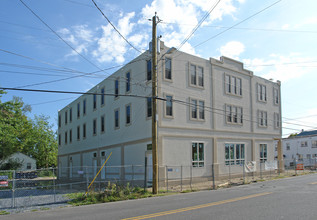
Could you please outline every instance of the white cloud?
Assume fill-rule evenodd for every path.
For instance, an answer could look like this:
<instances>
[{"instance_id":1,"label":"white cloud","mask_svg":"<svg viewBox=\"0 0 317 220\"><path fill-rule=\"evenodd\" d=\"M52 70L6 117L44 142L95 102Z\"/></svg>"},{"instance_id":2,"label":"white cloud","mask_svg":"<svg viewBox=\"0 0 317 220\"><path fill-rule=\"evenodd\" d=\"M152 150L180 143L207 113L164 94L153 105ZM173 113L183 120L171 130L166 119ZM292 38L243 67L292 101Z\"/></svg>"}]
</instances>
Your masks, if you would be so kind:
<instances>
[{"instance_id":1,"label":"white cloud","mask_svg":"<svg viewBox=\"0 0 317 220\"><path fill-rule=\"evenodd\" d=\"M239 59L238 56L245 51L245 46L241 42L235 41L230 41L225 45L221 47L219 49L222 56L226 56L235 59Z\"/></svg>"}]
</instances>

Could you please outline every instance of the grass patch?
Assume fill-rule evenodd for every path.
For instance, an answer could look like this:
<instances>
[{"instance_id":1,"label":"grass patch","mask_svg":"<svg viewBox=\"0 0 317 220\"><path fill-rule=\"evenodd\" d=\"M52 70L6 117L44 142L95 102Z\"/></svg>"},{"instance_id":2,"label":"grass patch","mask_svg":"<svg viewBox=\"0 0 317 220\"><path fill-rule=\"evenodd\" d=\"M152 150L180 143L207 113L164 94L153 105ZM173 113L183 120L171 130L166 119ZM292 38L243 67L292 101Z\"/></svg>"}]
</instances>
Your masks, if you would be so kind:
<instances>
[{"instance_id":1,"label":"grass patch","mask_svg":"<svg viewBox=\"0 0 317 220\"><path fill-rule=\"evenodd\" d=\"M39 209L44 211L45 210L49 210L51 208L46 207L42 207Z\"/></svg>"},{"instance_id":2,"label":"grass patch","mask_svg":"<svg viewBox=\"0 0 317 220\"><path fill-rule=\"evenodd\" d=\"M10 213L11 212L4 211L0 211L0 215L9 215Z\"/></svg>"}]
</instances>

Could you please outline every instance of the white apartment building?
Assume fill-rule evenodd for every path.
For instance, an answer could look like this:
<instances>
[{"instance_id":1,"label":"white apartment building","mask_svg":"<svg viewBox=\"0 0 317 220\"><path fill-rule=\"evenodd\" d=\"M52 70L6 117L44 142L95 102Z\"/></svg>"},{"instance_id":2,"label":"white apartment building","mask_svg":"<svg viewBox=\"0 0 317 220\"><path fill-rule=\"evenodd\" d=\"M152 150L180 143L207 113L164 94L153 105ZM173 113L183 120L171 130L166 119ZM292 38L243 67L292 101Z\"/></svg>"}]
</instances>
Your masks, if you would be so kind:
<instances>
[{"instance_id":1,"label":"white apartment building","mask_svg":"<svg viewBox=\"0 0 317 220\"><path fill-rule=\"evenodd\" d=\"M158 126L158 158L159 166L187 166L194 170L195 176L203 176L210 172L213 164L216 174L227 173L230 166L231 172L242 172L240 165L247 161L274 161L274 140L281 140L281 115L280 82L273 82L254 75L252 71L244 69L243 63L223 56L219 60L211 58L206 59L175 50L172 54L166 54L168 48L161 41L158 59L158 78L157 82L158 94L157 114ZM106 166L144 165L146 156L151 162L151 119L152 115L151 98L152 89L151 78L151 53L147 51L142 54L104 80L58 112L59 126L58 133L59 145L58 156L59 178L71 178L80 177L82 172L74 172L75 166L78 171L85 166L94 166L96 174L97 167L102 165L108 155L113 152ZM164 169L159 171L160 176L166 175ZM121 178L126 178L125 173L121 172Z\"/></svg>"},{"instance_id":2,"label":"white apartment building","mask_svg":"<svg viewBox=\"0 0 317 220\"><path fill-rule=\"evenodd\" d=\"M293 165L294 161L298 163L304 163L305 166L314 165L316 165L317 153L317 130L310 131L306 131L302 130L302 132L298 134L298 135L283 139L283 148L285 165L288 166Z\"/></svg>"}]
</instances>

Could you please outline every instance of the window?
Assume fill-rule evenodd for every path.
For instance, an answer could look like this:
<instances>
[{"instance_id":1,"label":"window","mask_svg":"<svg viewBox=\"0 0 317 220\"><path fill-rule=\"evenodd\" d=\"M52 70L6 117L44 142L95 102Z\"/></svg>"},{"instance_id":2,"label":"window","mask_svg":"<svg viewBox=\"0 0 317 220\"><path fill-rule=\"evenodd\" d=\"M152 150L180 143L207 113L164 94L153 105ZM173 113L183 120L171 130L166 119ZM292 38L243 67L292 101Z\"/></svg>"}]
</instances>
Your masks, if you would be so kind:
<instances>
[{"instance_id":1,"label":"window","mask_svg":"<svg viewBox=\"0 0 317 220\"><path fill-rule=\"evenodd\" d=\"M286 148L286 150L290 150L290 145L291 144L287 143Z\"/></svg>"},{"instance_id":2,"label":"window","mask_svg":"<svg viewBox=\"0 0 317 220\"><path fill-rule=\"evenodd\" d=\"M307 147L308 145L307 146L307 141L301 141L301 147Z\"/></svg>"},{"instance_id":3,"label":"window","mask_svg":"<svg viewBox=\"0 0 317 220\"><path fill-rule=\"evenodd\" d=\"M257 89L258 89L257 93L258 91L258 100L261 101L265 102L267 101L267 97L266 86L261 84L258 84Z\"/></svg>"},{"instance_id":4,"label":"window","mask_svg":"<svg viewBox=\"0 0 317 220\"><path fill-rule=\"evenodd\" d=\"M258 111L258 123L260 127L267 127L267 112L263 111Z\"/></svg>"},{"instance_id":5,"label":"window","mask_svg":"<svg viewBox=\"0 0 317 220\"><path fill-rule=\"evenodd\" d=\"M69 120L71 124L72 121L72 108L70 108L69 113Z\"/></svg>"},{"instance_id":6,"label":"window","mask_svg":"<svg viewBox=\"0 0 317 220\"><path fill-rule=\"evenodd\" d=\"M97 107L97 99L96 94L93 94L93 109L95 110Z\"/></svg>"},{"instance_id":7,"label":"window","mask_svg":"<svg viewBox=\"0 0 317 220\"><path fill-rule=\"evenodd\" d=\"M226 105L226 123L231 124L243 124L243 111L242 107L239 107L231 105Z\"/></svg>"},{"instance_id":8,"label":"window","mask_svg":"<svg viewBox=\"0 0 317 220\"><path fill-rule=\"evenodd\" d=\"M103 87L101 90L101 100L100 101L101 105L104 105L105 103L105 97L104 92L105 94L105 90Z\"/></svg>"},{"instance_id":9,"label":"window","mask_svg":"<svg viewBox=\"0 0 317 220\"><path fill-rule=\"evenodd\" d=\"M86 137L86 124L83 124L83 139L87 138Z\"/></svg>"},{"instance_id":10,"label":"window","mask_svg":"<svg viewBox=\"0 0 317 220\"><path fill-rule=\"evenodd\" d=\"M64 139L65 137L65 144L67 144L67 130L65 133Z\"/></svg>"},{"instance_id":11,"label":"window","mask_svg":"<svg viewBox=\"0 0 317 220\"><path fill-rule=\"evenodd\" d=\"M80 126L77 126L77 140L80 140Z\"/></svg>"},{"instance_id":12,"label":"window","mask_svg":"<svg viewBox=\"0 0 317 220\"><path fill-rule=\"evenodd\" d=\"M307 154L306 157L307 159L311 159L311 154Z\"/></svg>"},{"instance_id":13,"label":"window","mask_svg":"<svg viewBox=\"0 0 317 220\"><path fill-rule=\"evenodd\" d=\"M114 123L115 125L115 129L118 129L119 127L119 109L117 109L116 111L115 109L115 114L114 121L115 119Z\"/></svg>"},{"instance_id":14,"label":"window","mask_svg":"<svg viewBox=\"0 0 317 220\"><path fill-rule=\"evenodd\" d=\"M105 132L105 116L101 116L101 131L102 133Z\"/></svg>"},{"instance_id":15,"label":"window","mask_svg":"<svg viewBox=\"0 0 317 220\"><path fill-rule=\"evenodd\" d=\"M147 151L152 150L152 144L147 144Z\"/></svg>"},{"instance_id":16,"label":"window","mask_svg":"<svg viewBox=\"0 0 317 220\"><path fill-rule=\"evenodd\" d=\"M191 100L190 110L191 114L191 119L203 120L205 119L204 108L204 101L192 99Z\"/></svg>"},{"instance_id":17,"label":"window","mask_svg":"<svg viewBox=\"0 0 317 220\"><path fill-rule=\"evenodd\" d=\"M147 79L149 82L152 78L152 67L151 60L147 60Z\"/></svg>"},{"instance_id":18,"label":"window","mask_svg":"<svg viewBox=\"0 0 317 220\"><path fill-rule=\"evenodd\" d=\"M171 64L171 59L169 58L165 58L165 79L172 80Z\"/></svg>"},{"instance_id":19,"label":"window","mask_svg":"<svg viewBox=\"0 0 317 220\"><path fill-rule=\"evenodd\" d=\"M149 97L147 99L147 117L151 117L152 115L152 99L153 98Z\"/></svg>"},{"instance_id":20,"label":"window","mask_svg":"<svg viewBox=\"0 0 317 220\"><path fill-rule=\"evenodd\" d=\"M97 121L95 118L93 121L93 135L96 135L97 133Z\"/></svg>"},{"instance_id":21,"label":"window","mask_svg":"<svg viewBox=\"0 0 317 220\"><path fill-rule=\"evenodd\" d=\"M166 106L165 112L165 116L173 116L173 109L172 96L168 96L167 94L166 99L166 104L165 108Z\"/></svg>"},{"instance_id":22,"label":"window","mask_svg":"<svg viewBox=\"0 0 317 220\"><path fill-rule=\"evenodd\" d=\"M263 163L266 161L267 161L267 144L260 144L260 162Z\"/></svg>"},{"instance_id":23,"label":"window","mask_svg":"<svg viewBox=\"0 0 317 220\"><path fill-rule=\"evenodd\" d=\"M229 143L225 144L225 164L228 165L235 165L244 164L245 160L245 145L243 144L227 144Z\"/></svg>"},{"instance_id":24,"label":"window","mask_svg":"<svg viewBox=\"0 0 317 220\"><path fill-rule=\"evenodd\" d=\"M61 127L61 115L59 113L58 118L58 127Z\"/></svg>"},{"instance_id":25,"label":"window","mask_svg":"<svg viewBox=\"0 0 317 220\"><path fill-rule=\"evenodd\" d=\"M86 115L86 99L84 99L83 102L83 115Z\"/></svg>"},{"instance_id":26,"label":"window","mask_svg":"<svg viewBox=\"0 0 317 220\"><path fill-rule=\"evenodd\" d=\"M130 125L131 123L131 104L127 105L126 106L126 125Z\"/></svg>"},{"instance_id":27,"label":"window","mask_svg":"<svg viewBox=\"0 0 317 220\"><path fill-rule=\"evenodd\" d=\"M274 100L274 104L277 105L279 104L279 90L276 88L274 88L273 91Z\"/></svg>"},{"instance_id":28,"label":"window","mask_svg":"<svg viewBox=\"0 0 317 220\"><path fill-rule=\"evenodd\" d=\"M80 118L80 103L78 103L77 106L77 118Z\"/></svg>"},{"instance_id":29,"label":"window","mask_svg":"<svg viewBox=\"0 0 317 220\"><path fill-rule=\"evenodd\" d=\"M242 80L240 78L233 76L225 74L225 86L226 94L230 94L235 95L242 96Z\"/></svg>"},{"instance_id":30,"label":"window","mask_svg":"<svg viewBox=\"0 0 317 220\"><path fill-rule=\"evenodd\" d=\"M72 129L70 129L69 134L69 143L72 143Z\"/></svg>"},{"instance_id":31,"label":"window","mask_svg":"<svg viewBox=\"0 0 317 220\"><path fill-rule=\"evenodd\" d=\"M312 140L312 148L317 148L317 140Z\"/></svg>"},{"instance_id":32,"label":"window","mask_svg":"<svg viewBox=\"0 0 317 220\"><path fill-rule=\"evenodd\" d=\"M313 159L314 158L317 158L317 154L312 154Z\"/></svg>"},{"instance_id":33,"label":"window","mask_svg":"<svg viewBox=\"0 0 317 220\"><path fill-rule=\"evenodd\" d=\"M204 72L203 68L192 64L190 64L190 84L194 86L196 86L203 87L204 85Z\"/></svg>"},{"instance_id":34,"label":"window","mask_svg":"<svg viewBox=\"0 0 317 220\"><path fill-rule=\"evenodd\" d=\"M192 144L192 166L195 167L204 167L204 143L199 143L195 142L193 143Z\"/></svg>"},{"instance_id":35,"label":"window","mask_svg":"<svg viewBox=\"0 0 317 220\"><path fill-rule=\"evenodd\" d=\"M131 79L130 72L127 72L126 75L126 92L130 92L131 83Z\"/></svg>"},{"instance_id":36,"label":"window","mask_svg":"<svg viewBox=\"0 0 317 220\"><path fill-rule=\"evenodd\" d=\"M58 137L58 145L61 145L61 134L59 134Z\"/></svg>"},{"instance_id":37,"label":"window","mask_svg":"<svg viewBox=\"0 0 317 220\"><path fill-rule=\"evenodd\" d=\"M114 83L115 83L115 97L118 97L119 91L119 81L117 78Z\"/></svg>"},{"instance_id":38,"label":"window","mask_svg":"<svg viewBox=\"0 0 317 220\"><path fill-rule=\"evenodd\" d=\"M31 163L27 163L27 169L31 169Z\"/></svg>"},{"instance_id":39,"label":"window","mask_svg":"<svg viewBox=\"0 0 317 220\"><path fill-rule=\"evenodd\" d=\"M280 117L279 113L274 113L274 124L275 128L280 128Z\"/></svg>"},{"instance_id":40,"label":"window","mask_svg":"<svg viewBox=\"0 0 317 220\"><path fill-rule=\"evenodd\" d=\"M65 125L66 125L68 120L67 119L68 112L66 110L65 113Z\"/></svg>"}]
</instances>

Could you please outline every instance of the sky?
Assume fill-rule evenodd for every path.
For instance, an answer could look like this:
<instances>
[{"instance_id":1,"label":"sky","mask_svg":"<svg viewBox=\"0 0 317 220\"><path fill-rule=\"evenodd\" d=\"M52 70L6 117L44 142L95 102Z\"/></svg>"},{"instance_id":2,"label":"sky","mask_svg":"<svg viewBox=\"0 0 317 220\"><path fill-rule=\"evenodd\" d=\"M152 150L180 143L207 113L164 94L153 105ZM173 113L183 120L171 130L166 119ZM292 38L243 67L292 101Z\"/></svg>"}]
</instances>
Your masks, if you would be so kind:
<instances>
[{"instance_id":1,"label":"sky","mask_svg":"<svg viewBox=\"0 0 317 220\"><path fill-rule=\"evenodd\" d=\"M156 11L161 21L158 25L157 34L162 36L161 40L168 46L178 48L199 22L204 21L179 50L208 59L210 57L218 59L223 55L243 62L246 69L253 71L255 75L274 81L281 80L281 87L283 138L296 131L317 129L317 91L316 87L317 77L317 0L265 0L261 1L249 0L147 0L130 1L126 0L95 0L96 4L108 19L133 47L128 44L114 29L94 4L92 0L0 0L0 87L46 90L56 90L85 92L116 71L120 66L130 61L146 50L152 34L151 19ZM50 121L56 129L58 111L80 95L15 91L7 90L8 93L1 98L2 102L10 100L14 96L22 97L24 102L32 106L32 112L27 114L31 117L43 114L50 117ZM87 76L81 76L86 73L94 73Z\"/></svg>"}]
</instances>

